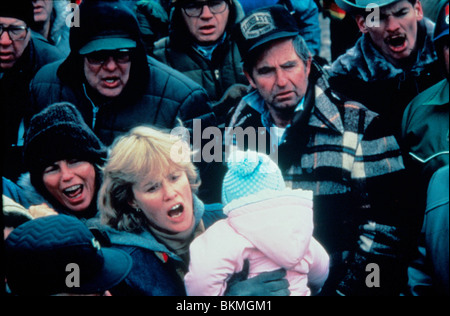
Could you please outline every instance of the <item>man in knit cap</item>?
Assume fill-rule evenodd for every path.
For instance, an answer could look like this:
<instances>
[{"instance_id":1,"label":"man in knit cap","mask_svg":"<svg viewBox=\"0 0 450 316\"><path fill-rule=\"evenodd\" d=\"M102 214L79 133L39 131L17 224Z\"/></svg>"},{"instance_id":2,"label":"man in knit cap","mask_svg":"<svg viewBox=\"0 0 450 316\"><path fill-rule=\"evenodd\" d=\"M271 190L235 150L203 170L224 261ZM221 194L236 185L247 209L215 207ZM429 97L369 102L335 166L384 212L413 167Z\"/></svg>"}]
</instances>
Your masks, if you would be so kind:
<instances>
[{"instance_id":1,"label":"man in knit cap","mask_svg":"<svg viewBox=\"0 0 450 316\"><path fill-rule=\"evenodd\" d=\"M30 116L29 97L29 84L33 77L40 68L47 64L64 57L57 49L49 44L34 39L29 26L33 23L33 5L31 0L24 1L0 1L0 95L2 126L2 150L3 158L2 175L15 181L23 170L21 155L24 128Z\"/></svg>"}]
</instances>

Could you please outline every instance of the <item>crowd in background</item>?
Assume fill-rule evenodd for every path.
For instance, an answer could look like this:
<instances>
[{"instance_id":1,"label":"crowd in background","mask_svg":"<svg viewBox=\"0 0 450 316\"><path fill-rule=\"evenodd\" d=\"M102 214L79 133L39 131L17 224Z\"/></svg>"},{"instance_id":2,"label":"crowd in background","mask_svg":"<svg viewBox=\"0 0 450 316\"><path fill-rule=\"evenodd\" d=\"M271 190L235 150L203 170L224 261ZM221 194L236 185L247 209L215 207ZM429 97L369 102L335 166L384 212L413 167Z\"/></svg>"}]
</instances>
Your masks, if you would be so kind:
<instances>
[{"instance_id":1,"label":"crowd in background","mask_svg":"<svg viewBox=\"0 0 450 316\"><path fill-rule=\"evenodd\" d=\"M400 296L449 295L448 231L449 77L449 4L447 0L39 0L9 1L0 2L0 93L3 159L2 168L2 200L4 293L14 295L221 296L311 296Z\"/></svg>"}]
</instances>

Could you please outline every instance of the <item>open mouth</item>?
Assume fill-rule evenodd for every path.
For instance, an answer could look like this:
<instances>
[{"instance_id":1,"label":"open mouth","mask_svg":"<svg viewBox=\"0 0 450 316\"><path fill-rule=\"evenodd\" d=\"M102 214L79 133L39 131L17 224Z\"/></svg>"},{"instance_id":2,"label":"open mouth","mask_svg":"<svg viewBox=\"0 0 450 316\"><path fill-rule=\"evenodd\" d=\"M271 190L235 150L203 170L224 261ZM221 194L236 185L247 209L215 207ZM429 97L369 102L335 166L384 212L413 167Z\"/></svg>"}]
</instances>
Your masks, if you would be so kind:
<instances>
[{"instance_id":1,"label":"open mouth","mask_svg":"<svg viewBox=\"0 0 450 316\"><path fill-rule=\"evenodd\" d=\"M170 209L168 213L169 217L173 219L179 218L183 213L184 209L183 205L179 204L177 204Z\"/></svg>"},{"instance_id":2,"label":"open mouth","mask_svg":"<svg viewBox=\"0 0 450 316\"><path fill-rule=\"evenodd\" d=\"M0 59L3 60L11 60L13 58L13 54L11 53L0 53Z\"/></svg>"},{"instance_id":3,"label":"open mouth","mask_svg":"<svg viewBox=\"0 0 450 316\"><path fill-rule=\"evenodd\" d=\"M111 88L112 87L116 87L119 83L119 78L117 77L107 77L109 78L104 78L103 81L106 86Z\"/></svg>"},{"instance_id":4,"label":"open mouth","mask_svg":"<svg viewBox=\"0 0 450 316\"><path fill-rule=\"evenodd\" d=\"M215 30L216 29L214 25L205 25L207 26L200 27L200 31L203 33L208 34L213 33Z\"/></svg>"},{"instance_id":5,"label":"open mouth","mask_svg":"<svg viewBox=\"0 0 450 316\"><path fill-rule=\"evenodd\" d=\"M75 185L70 187L63 190L63 194L69 198L70 199L75 199L79 197L80 197L83 192L83 185L79 184L80 185Z\"/></svg>"},{"instance_id":6,"label":"open mouth","mask_svg":"<svg viewBox=\"0 0 450 316\"><path fill-rule=\"evenodd\" d=\"M390 49L397 52L397 51L401 51L405 49L407 44L405 35L394 35L396 36L391 36L385 39L385 43L388 45Z\"/></svg>"}]
</instances>

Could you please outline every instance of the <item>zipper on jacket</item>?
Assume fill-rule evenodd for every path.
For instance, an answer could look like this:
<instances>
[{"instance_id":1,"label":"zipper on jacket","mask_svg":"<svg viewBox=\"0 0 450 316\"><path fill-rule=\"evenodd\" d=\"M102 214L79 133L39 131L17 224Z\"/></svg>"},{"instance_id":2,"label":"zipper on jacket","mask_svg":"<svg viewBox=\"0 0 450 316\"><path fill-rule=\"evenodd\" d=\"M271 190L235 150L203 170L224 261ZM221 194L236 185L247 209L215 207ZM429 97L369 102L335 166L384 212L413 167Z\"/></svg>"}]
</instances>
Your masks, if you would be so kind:
<instances>
[{"instance_id":1,"label":"zipper on jacket","mask_svg":"<svg viewBox=\"0 0 450 316\"><path fill-rule=\"evenodd\" d=\"M83 89L86 97L90 102L92 106L93 116L92 121L92 125L91 127L94 132L95 129L96 122L97 118L97 115L99 111L99 107L97 107L88 95L86 89L85 84L83 84Z\"/></svg>"}]
</instances>

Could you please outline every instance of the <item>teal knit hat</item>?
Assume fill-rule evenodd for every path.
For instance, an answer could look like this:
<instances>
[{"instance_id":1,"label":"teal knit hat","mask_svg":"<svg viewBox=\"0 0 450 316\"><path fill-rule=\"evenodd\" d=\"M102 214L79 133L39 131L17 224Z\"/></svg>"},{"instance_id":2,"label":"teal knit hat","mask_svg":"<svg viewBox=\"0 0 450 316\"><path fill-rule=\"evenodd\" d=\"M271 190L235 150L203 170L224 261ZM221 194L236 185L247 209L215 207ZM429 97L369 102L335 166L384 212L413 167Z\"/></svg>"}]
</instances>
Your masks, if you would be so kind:
<instances>
[{"instance_id":1,"label":"teal knit hat","mask_svg":"<svg viewBox=\"0 0 450 316\"><path fill-rule=\"evenodd\" d=\"M224 205L228 205L231 201L254 194L264 190L272 190L281 191L286 188L283 177L279 168L267 155L251 151L244 152L238 150L233 151L228 161L228 170L224 178L222 192L222 201Z\"/></svg>"}]
</instances>

